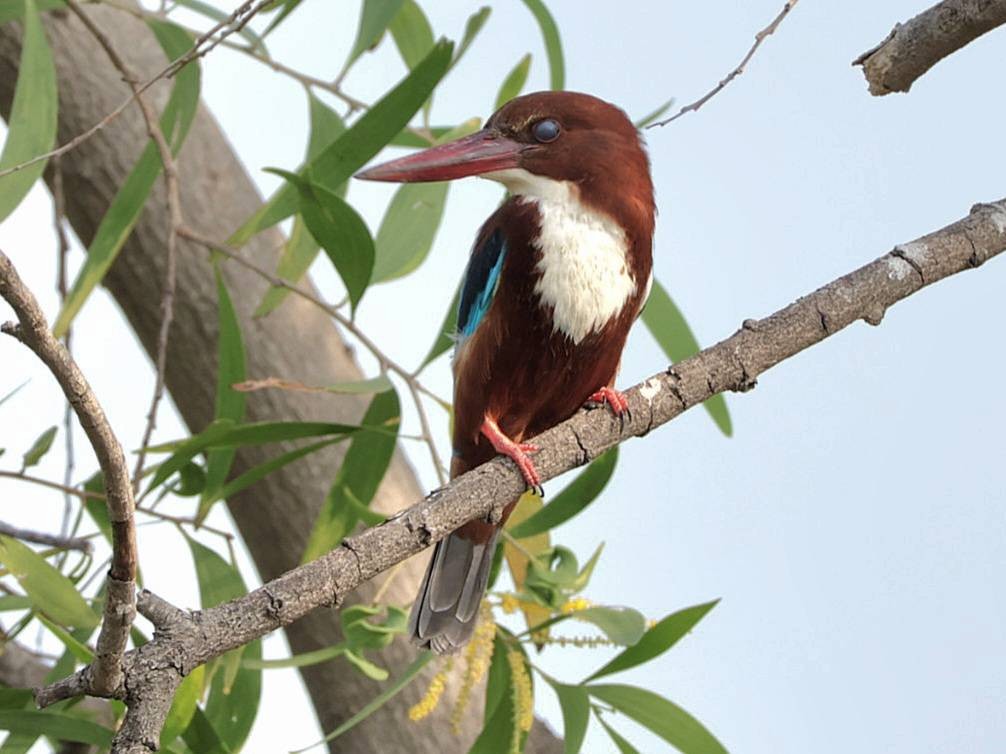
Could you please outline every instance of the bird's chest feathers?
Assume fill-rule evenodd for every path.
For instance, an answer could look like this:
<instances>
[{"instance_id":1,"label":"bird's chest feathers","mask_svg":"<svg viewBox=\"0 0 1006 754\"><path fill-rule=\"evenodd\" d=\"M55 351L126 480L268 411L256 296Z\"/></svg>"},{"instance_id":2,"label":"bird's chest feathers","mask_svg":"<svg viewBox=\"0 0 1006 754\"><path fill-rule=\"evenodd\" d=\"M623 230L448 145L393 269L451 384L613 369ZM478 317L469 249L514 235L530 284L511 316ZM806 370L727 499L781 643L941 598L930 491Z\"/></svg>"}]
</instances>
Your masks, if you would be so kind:
<instances>
[{"instance_id":1,"label":"bird's chest feathers","mask_svg":"<svg viewBox=\"0 0 1006 754\"><path fill-rule=\"evenodd\" d=\"M535 269L540 276L535 285L534 290L542 306L551 312L554 332L563 332L573 343L578 343L593 332L599 331L611 320L619 315L626 304L636 291L636 284L627 257L627 240L621 227L606 215L584 206L574 197L568 196L561 199L534 198L540 217L540 233L532 243L540 255Z\"/></svg>"}]
</instances>

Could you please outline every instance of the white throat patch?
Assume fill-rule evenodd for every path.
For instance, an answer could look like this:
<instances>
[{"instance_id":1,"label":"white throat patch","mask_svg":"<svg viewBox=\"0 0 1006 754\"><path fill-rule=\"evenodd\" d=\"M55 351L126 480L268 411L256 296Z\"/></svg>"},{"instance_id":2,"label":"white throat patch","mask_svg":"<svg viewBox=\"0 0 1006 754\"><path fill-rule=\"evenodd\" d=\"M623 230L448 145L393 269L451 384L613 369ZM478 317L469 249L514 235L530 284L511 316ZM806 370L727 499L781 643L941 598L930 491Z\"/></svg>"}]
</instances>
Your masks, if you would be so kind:
<instances>
[{"instance_id":1,"label":"white throat patch","mask_svg":"<svg viewBox=\"0 0 1006 754\"><path fill-rule=\"evenodd\" d=\"M571 183L538 176L521 169L508 169L485 174L484 177L501 182L514 194L537 205L541 224L540 234L533 242L542 255L536 269L542 274L534 289L542 305L552 309L553 331L561 331L576 344L593 332L601 330L610 320L618 315L636 290L636 282L627 261L627 241L622 227L605 214L591 209L580 202L576 187Z\"/></svg>"}]
</instances>

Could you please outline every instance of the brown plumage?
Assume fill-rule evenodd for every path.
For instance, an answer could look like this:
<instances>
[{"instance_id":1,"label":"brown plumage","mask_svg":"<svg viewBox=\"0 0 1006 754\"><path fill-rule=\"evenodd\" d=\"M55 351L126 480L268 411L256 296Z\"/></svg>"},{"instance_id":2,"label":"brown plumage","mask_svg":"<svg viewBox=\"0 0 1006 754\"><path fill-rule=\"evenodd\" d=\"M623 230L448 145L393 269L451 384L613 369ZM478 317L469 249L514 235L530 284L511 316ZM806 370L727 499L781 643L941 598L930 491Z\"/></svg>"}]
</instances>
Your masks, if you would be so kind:
<instances>
[{"instance_id":1,"label":"brown plumage","mask_svg":"<svg viewBox=\"0 0 1006 754\"><path fill-rule=\"evenodd\" d=\"M544 92L516 98L502 107L478 134L367 171L362 177L384 180L440 180L478 174L505 183L512 195L481 227L469 263L459 319L459 339L454 358L454 423L452 479L503 452L515 461L531 487L538 485L532 450L520 444L571 416L600 388L613 387L627 335L645 300L650 280L654 205L648 161L637 130L621 110L592 96L568 92ZM460 528L437 546L410 618L415 641L440 653L455 651L471 637L498 537L498 526L479 519Z\"/></svg>"}]
</instances>

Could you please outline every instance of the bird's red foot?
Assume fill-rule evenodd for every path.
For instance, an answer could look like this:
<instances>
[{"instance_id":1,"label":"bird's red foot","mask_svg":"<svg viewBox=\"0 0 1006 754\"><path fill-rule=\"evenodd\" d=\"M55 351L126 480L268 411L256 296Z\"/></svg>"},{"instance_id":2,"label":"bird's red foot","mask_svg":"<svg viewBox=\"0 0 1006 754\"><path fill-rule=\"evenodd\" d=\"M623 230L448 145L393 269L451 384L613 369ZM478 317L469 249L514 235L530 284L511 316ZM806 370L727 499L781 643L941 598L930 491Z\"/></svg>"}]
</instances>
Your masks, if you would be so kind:
<instances>
[{"instance_id":1,"label":"bird's red foot","mask_svg":"<svg viewBox=\"0 0 1006 754\"><path fill-rule=\"evenodd\" d=\"M486 416L481 427L481 433L490 441L496 452L511 459L519 469L529 489L539 496L543 496L540 476L528 454L536 452L540 449L536 445L529 443L518 443L506 436L500 429L495 420Z\"/></svg>"},{"instance_id":2,"label":"bird's red foot","mask_svg":"<svg viewBox=\"0 0 1006 754\"><path fill-rule=\"evenodd\" d=\"M588 399L588 403L590 403L602 405L606 403L610 406L615 416L619 418L621 424L623 427L626 420L631 421L631 411L627 400L624 393L610 387L604 386L594 393Z\"/></svg>"}]
</instances>

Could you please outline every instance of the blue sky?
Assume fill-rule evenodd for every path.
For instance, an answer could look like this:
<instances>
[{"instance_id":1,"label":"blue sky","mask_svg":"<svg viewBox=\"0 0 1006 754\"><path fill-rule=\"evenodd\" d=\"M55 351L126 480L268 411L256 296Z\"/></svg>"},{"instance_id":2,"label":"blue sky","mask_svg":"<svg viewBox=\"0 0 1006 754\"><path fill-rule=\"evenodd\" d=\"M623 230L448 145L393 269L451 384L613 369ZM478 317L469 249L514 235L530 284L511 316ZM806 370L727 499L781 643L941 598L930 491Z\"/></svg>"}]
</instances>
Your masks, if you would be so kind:
<instances>
[{"instance_id":1,"label":"blue sky","mask_svg":"<svg viewBox=\"0 0 1006 754\"><path fill-rule=\"evenodd\" d=\"M995 433L1006 420L1001 318L1006 267L996 259L979 271L947 280L891 309L878 329L860 323L765 374L754 392L729 398L736 436L726 440L699 410L624 448L615 480L599 501L556 534L585 557L603 539L607 547L587 595L596 602L631 605L656 618L691 604L721 597L722 603L675 650L623 680L656 689L698 716L733 752L994 752L1006 737L1006 609L1000 596L1006 572L1004 474ZM706 345L730 335L746 317L762 317L863 263L966 214L971 204L1003 196L1002 125L1006 111L997 76L1004 63L1005 31L993 32L933 69L907 94L873 99L850 61L924 6L918 1L830 3L803 0L742 76L699 112L647 133L659 206L655 269ZM586 3L555 0L551 3L565 42L568 87L605 97L639 117L671 95L690 102L728 73L782 0L735 3ZM362 324L404 363L419 363L457 281L478 222L499 202L499 187L471 179L453 187L444 225L427 263L407 280L370 291L359 310ZM303 151L307 115L300 87L232 53L216 51L204 67L204 97L264 191L277 184L261 167L296 165ZM436 123L489 115L502 76L528 50L534 55L529 89L545 88L548 80L539 32L522 3L498 3L482 36L436 96ZM83 366L124 438L139 438L152 370L104 293L81 314L77 346ZM343 6L308 0L271 45L274 55L295 67L332 77L351 43L355 24ZM20 399L2 407L3 444L12 452L62 415L49 380L23 351L6 345L1 390L33 376ZM55 313L48 196L39 189L0 230L0 244ZM314 719L292 671L268 685L250 752L309 743ZM195 587L176 578L172 561L187 556L178 537L141 529L146 582L180 604L196 605ZM359 63L345 84L352 93L370 100L403 74L389 44ZM42 527L59 516L59 501L38 490L1 484L14 522ZM649 334L637 327L625 356L621 385L635 384L666 365ZM549 672L572 682L607 659L604 651L549 650L541 660ZM449 1L425 4L437 32L456 37L477 3ZM392 187L354 184L349 195L375 230ZM626 721L617 726L644 752L667 747ZM436 484L424 453L409 454L425 486ZM448 365L442 360L429 373L441 393L449 392ZM169 408L160 422L160 437L176 436L181 427ZM584 751L612 752L609 740L594 730ZM334 299L340 284L322 267L315 278ZM542 689L539 708L559 724L555 700ZM53 454L42 471L60 476L59 455ZM283 654L282 639L273 638L266 652Z\"/></svg>"}]
</instances>

